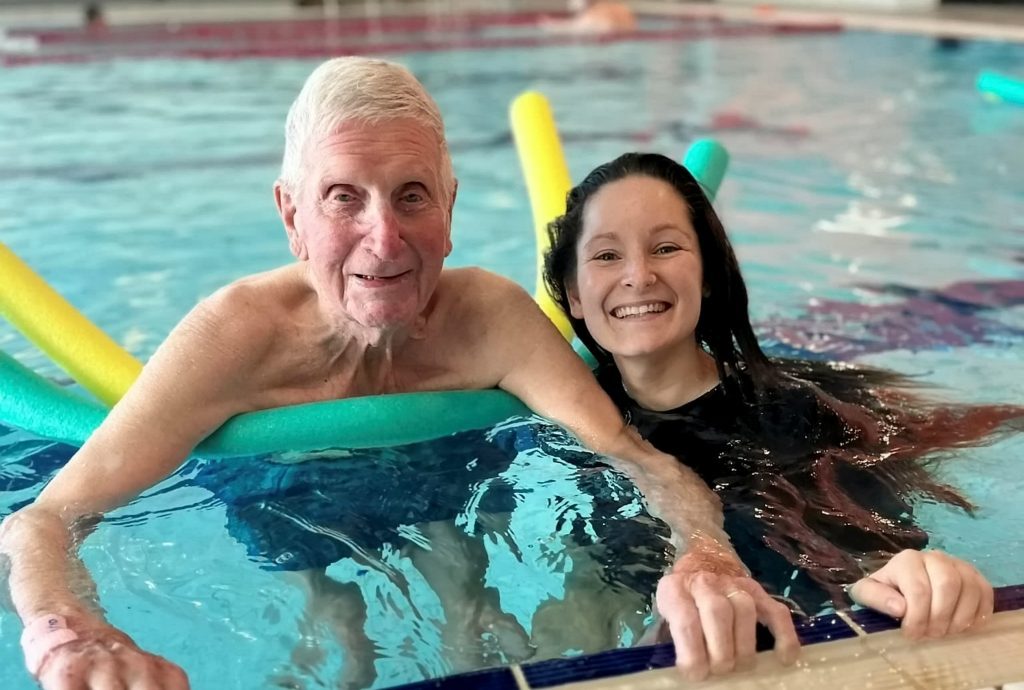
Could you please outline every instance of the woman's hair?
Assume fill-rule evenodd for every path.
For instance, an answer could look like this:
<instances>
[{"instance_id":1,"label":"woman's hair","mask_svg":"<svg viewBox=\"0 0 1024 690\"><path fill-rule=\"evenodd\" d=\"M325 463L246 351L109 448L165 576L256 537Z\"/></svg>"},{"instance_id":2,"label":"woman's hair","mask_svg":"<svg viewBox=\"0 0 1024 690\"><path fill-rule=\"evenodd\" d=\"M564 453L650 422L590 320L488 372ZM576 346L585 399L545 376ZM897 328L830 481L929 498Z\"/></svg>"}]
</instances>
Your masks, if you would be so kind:
<instances>
[{"instance_id":1,"label":"woman's hair","mask_svg":"<svg viewBox=\"0 0 1024 690\"><path fill-rule=\"evenodd\" d=\"M806 461L813 488L798 488L781 474L757 478L766 545L806 571L839 601L842 586L863 574L855 557L832 544L828 535L853 527L876 537L876 543L887 544L889 554L861 554L882 557L927 539L920 529L866 509L840 487L839 474L844 465L870 470L903 498L916 497L951 504L971 512L974 506L953 488L934 479L927 466L945 451L986 442L1007 422L1024 420L1024 408L1012 406L929 405L911 391L916 385L904 376L877 368L793 359L769 359L760 347L749 319L747 290L734 252L722 224L698 182L683 166L660 154L628 153L596 168L568 194L566 213L549 225L550 249L545 259L545 282L551 295L567 315L577 335L603 367L614 367L613 357L594 340L583 320L570 316L567 287L575 283L584 210L589 199L605 185L630 176L646 176L670 184L686 204L700 246L705 287L695 334L698 343L715 359L720 379L744 397L752 396L761 410L762 394L793 386L812 390L825 410L836 415L849 432L841 443L813 449ZM738 382L738 371L750 386Z\"/></svg>"}]
</instances>

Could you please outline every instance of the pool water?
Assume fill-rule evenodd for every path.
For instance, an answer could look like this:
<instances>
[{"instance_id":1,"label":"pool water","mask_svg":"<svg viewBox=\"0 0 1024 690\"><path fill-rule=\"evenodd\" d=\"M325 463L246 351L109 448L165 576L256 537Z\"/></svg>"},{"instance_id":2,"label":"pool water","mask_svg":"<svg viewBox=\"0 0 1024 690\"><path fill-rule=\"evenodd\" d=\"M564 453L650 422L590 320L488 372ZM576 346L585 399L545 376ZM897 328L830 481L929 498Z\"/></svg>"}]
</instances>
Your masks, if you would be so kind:
<instances>
[{"instance_id":1,"label":"pool water","mask_svg":"<svg viewBox=\"0 0 1024 690\"><path fill-rule=\"evenodd\" d=\"M1020 70L1024 45L972 42L948 50L925 38L851 32L665 42L641 41L394 54L420 76L445 113L459 183L450 266L480 264L533 288L533 243L529 208L507 125L507 104L524 89L540 89L552 101L574 179L625 150L656 150L679 156L696 136L714 136L727 146L734 160L716 204L735 243L751 292L752 315L771 351L859 361L894 368L936 385L934 395L956 401L1024 403L1024 109L983 100L972 87L978 70ZM146 358L195 302L235 278L291 260L269 191L279 165L285 110L317 60L277 59L217 61L136 58L0 69L0 130L14 134L0 138L0 238L94 321L140 358ZM589 652L597 637L628 646L646 614L647 585L666 561L664 543L630 487L541 421L528 418L480 432L453 451L450 440L361 457L383 474L353 478L402 504L422 479L457 488L437 510L487 551L485 583L528 634L565 615L566 577L590 578L580 600L607 610L600 636L567 619L549 635L541 654ZM348 660L323 621L305 617L303 591L240 539L220 484L209 482L210 465L193 459L171 478L106 519L82 549L110 618L144 646L185 666L195 687L332 687ZM403 546L431 542L410 525L394 524L379 550L331 564L328 575L357 585L368 606L366 630L377 646L376 688L461 669L447 652L443 608ZM1024 512L1015 499L1024 489L1016 464L1024 454L1024 438L1010 434L987 447L958 451L935 469L982 507L975 519L942 505L919 503L914 512L936 546L976 562L996 585L1024 582ZM30 500L73 450L0 426L0 516ZM652 537L605 579L587 572L587 563L607 561L609 536L639 531ZM0 324L0 348L49 376L65 376L5 324ZM18 623L7 612L0 615L0 668L19 669ZM513 642L497 633L477 650L482 665L513 660ZM16 669L4 687L20 690L34 686Z\"/></svg>"}]
</instances>

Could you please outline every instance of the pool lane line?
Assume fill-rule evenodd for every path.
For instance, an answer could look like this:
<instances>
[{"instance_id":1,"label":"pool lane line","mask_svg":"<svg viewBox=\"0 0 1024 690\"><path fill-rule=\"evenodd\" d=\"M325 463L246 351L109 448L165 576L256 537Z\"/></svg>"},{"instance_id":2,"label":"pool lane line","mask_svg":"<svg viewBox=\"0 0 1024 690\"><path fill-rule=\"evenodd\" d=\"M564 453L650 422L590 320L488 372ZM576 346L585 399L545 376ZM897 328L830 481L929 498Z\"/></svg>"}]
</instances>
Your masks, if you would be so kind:
<instances>
[{"instance_id":1,"label":"pool lane line","mask_svg":"<svg viewBox=\"0 0 1024 690\"><path fill-rule=\"evenodd\" d=\"M255 40L306 39L319 35L342 36L364 36L368 34L409 33L428 31L469 31L497 27L534 26L546 16L541 13L519 13L515 14L480 14L437 16L382 17L378 19L369 19L365 17L203 22L189 23L160 23L113 26L102 32L91 32L83 28L63 29L10 29L7 36L35 39L40 45L79 44L91 45L165 41L216 40L247 38Z\"/></svg>"},{"instance_id":2,"label":"pool lane line","mask_svg":"<svg viewBox=\"0 0 1024 690\"><path fill-rule=\"evenodd\" d=\"M12 67L51 64L66 64L121 59L167 58L217 60L264 58L319 58L349 55L402 54L416 52L434 52L464 50L488 50L585 45L602 45L629 42L695 41L699 40L830 33L842 30L833 25L797 27L787 26L768 27L755 25L722 26L708 28L688 27L665 30L641 30L601 36L538 35L507 37L480 37L464 36L434 40L379 42L356 44L331 41L310 45L309 41L279 44L224 46L172 46L168 44L153 46L146 50L114 51L89 51L78 53L8 53L1 56L3 66ZM95 48L102 48L104 44L95 44Z\"/></svg>"},{"instance_id":3,"label":"pool lane line","mask_svg":"<svg viewBox=\"0 0 1024 690\"><path fill-rule=\"evenodd\" d=\"M76 27L69 29L9 29L6 34L11 37L32 39L41 45L69 44L104 45L142 42L204 40L234 40L243 39L264 41L306 39L322 35L335 37L362 36L369 34L453 31L472 31L495 27L532 27L547 19L569 18L566 12L522 12L518 13L473 13L446 15L419 15L370 19L365 17L235 21L179 23L174 22L113 26L99 32ZM682 20L662 15L652 15L641 18L672 22L680 27L694 25L694 18ZM796 25L792 22L780 21L775 23L775 28L783 32L792 28L803 29L807 24ZM722 25L724 20L717 17L702 17L695 20L706 25ZM769 25L763 22L730 22L764 28ZM836 29L840 28L837 22L818 22L819 26ZM551 33L563 37L572 35Z\"/></svg>"}]
</instances>

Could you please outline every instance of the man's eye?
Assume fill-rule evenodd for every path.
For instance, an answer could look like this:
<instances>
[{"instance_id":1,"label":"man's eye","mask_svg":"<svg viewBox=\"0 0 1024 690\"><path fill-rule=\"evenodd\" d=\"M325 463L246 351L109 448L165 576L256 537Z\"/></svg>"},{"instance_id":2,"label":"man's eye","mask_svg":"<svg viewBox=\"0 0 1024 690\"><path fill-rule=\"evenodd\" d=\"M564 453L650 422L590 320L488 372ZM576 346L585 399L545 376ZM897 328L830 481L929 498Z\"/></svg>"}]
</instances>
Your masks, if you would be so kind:
<instances>
[{"instance_id":1,"label":"man's eye","mask_svg":"<svg viewBox=\"0 0 1024 690\"><path fill-rule=\"evenodd\" d=\"M417 192L410 192L403 195L402 200L406 203L414 204L419 203L423 201L423 195Z\"/></svg>"},{"instance_id":2,"label":"man's eye","mask_svg":"<svg viewBox=\"0 0 1024 690\"><path fill-rule=\"evenodd\" d=\"M340 203L348 203L354 201L354 196L348 193L342 192L333 195L333 200Z\"/></svg>"}]
</instances>

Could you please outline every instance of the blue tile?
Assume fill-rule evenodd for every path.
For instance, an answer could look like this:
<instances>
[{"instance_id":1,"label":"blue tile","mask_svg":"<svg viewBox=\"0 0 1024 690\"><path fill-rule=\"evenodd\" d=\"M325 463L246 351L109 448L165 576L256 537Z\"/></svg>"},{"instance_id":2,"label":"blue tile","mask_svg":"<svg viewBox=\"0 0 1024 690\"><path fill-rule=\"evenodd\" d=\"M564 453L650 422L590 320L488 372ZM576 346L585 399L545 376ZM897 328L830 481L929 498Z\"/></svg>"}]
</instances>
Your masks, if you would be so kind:
<instances>
[{"instance_id":1,"label":"blue tile","mask_svg":"<svg viewBox=\"0 0 1024 690\"><path fill-rule=\"evenodd\" d=\"M559 659L523 665L523 669L530 686L538 688L551 687L566 683L600 679L659 668L672 667L675 662L674 648L670 643L649 646L620 649L569 659ZM802 644L807 644L855 637L856 633L841 619L833 614L795 621L798 635ZM757 651L764 651L772 648L775 642L766 627L758 624L757 637Z\"/></svg>"},{"instance_id":2,"label":"blue tile","mask_svg":"<svg viewBox=\"0 0 1024 690\"><path fill-rule=\"evenodd\" d=\"M995 612L1024 609L1024 585L1009 586L996 588L995 593Z\"/></svg>"},{"instance_id":3,"label":"blue tile","mask_svg":"<svg viewBox=\"0 0 1024 690\"><path fill-rule=\"evenodd\" d=\"M517 690L517 685L511 671L505 667L455 675L433 680L428 680L394 687L390 690Z\"/></svg>"},{"instance_id":4,"label":"blue tile","mask_svg":"<svg viewBox=\"0 0 1024 690\"><path fill-rule=\"evenodd\" d=\"M805 645L855 637L856 633L848 624L835 614L829 614L796 621L796 631L801 644Z\"/></svg>"},{"instance_id":5,"label":"blue tile","mask_svg":"<svg viewBox=\"0 0 1024 690\"><path fill-rule=\"evenodd\" d=\"M885 614L869 609L862 609L849 612L850 617L867 633L871 633L897 629L900 627L900 621Z\"/></svg>"},{"instance_id":6,"label":"blue tile","mask_svg":"<svg viewBox=\"0 0 1024 690\"><path fill-rule=\"evenodd\" d=\"M674 650L671 644L654 645L612 650L595 654L566 659L556 659L522 665L527 680L531 687L538 688L550 687L570 682L607 678L651 669L669 667L675 664Z\"/></svg>"}]
</instances>

